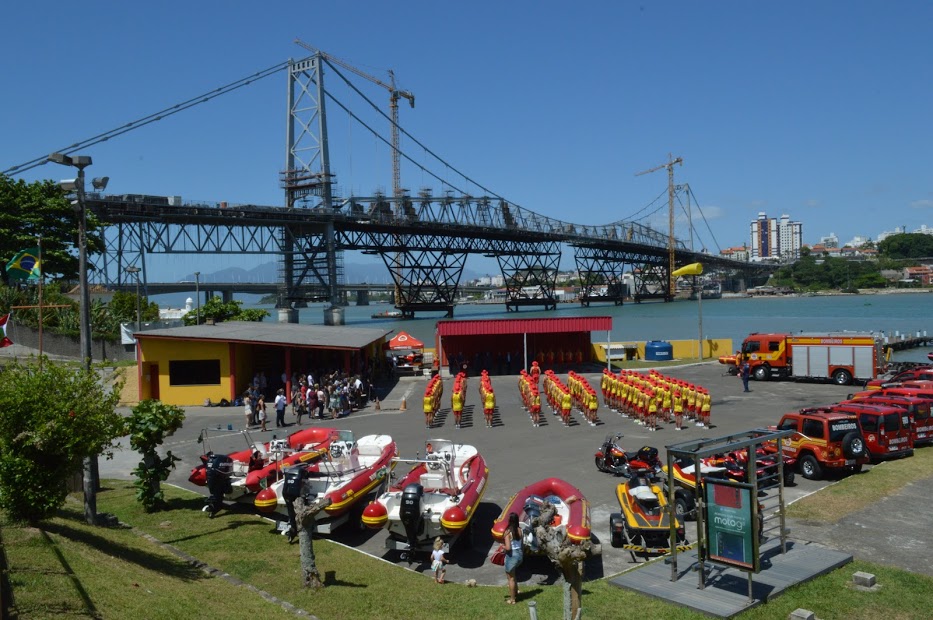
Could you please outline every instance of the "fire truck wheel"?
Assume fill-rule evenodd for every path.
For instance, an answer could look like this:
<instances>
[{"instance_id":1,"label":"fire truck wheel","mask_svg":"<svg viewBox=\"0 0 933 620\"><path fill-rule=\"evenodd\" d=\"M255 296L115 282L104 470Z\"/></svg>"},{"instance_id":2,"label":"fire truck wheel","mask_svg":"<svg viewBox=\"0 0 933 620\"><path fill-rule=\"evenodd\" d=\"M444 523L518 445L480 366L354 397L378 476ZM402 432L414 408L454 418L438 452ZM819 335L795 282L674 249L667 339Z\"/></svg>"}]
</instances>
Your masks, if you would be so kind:
<instances>
[{"instance_id":1,"label":"fire truck wheel","mask_svg":"<svg viewBox=\"0 0 933 620\"><path fill-rule=\"evenodd\" d=\"M802 457L800 461L800 466L801 472L804 478L812 480L822 478L822 468L815 457L809 454Z\"/></svg>"},{"instance_id":2,"label":"fire truck wheel","mask_svg":"<svg viewBox=\"0 0 933 620\"><path fill-rule=\"evenodd\" d=\"M756 367L753 372L754 378L758 381L769 381L771 374L771 367L765 364L763 364Z\"/></svg>"},{"instance_id":3,"label":"fire truck wheel","mask_svg":"<svg viewBox=\"0 0 933 620\"><path fill-rule=\"evenodd\" d=\"M849 385L852 380L852 375L846 370L842 369L838 369L833 373L832 378L835 384L840 385Z\"/></svg>"}]
</instances>

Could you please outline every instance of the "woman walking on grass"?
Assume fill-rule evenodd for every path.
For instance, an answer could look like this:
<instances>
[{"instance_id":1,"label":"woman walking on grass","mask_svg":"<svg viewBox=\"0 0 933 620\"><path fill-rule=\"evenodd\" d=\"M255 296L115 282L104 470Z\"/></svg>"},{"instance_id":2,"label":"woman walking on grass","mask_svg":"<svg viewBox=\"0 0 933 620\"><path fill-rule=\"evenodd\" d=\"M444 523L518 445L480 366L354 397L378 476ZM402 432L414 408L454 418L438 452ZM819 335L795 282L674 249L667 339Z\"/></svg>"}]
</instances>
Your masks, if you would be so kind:
<instances>
[{"instance_id":1,"label":"woman walking on grass","mask_svg":"<svg viewBox=\"0 0 933 620\"><path fill-rule=\"evenodd\" d=\"M509 514L507 527L504 534L504 542L506 549L506 554L504 566L508 581L509 595L507 602L509 604L515 604L517 598L518 590L516 578L516 570L523 560L522 543L522 537L519 527L519 521L517 513L513 512Z\"/></svg>"}]
</instances>

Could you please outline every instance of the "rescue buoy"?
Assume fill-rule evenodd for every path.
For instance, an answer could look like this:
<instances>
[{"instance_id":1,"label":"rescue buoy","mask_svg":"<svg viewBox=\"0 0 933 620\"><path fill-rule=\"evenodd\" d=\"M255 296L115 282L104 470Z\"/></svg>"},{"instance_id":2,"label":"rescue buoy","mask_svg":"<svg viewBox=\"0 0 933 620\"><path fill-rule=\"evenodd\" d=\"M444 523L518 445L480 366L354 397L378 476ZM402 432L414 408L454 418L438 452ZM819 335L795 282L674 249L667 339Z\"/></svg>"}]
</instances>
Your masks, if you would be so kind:
<instances>
[{"instance_id":1,"label":"rescue buoy","mask_svg":"<svg viewBox=\"0 0 933 620\"><path fill-rule=\"evenodd\" d=\"M260 491L257 495L254 501L255 507L261 512L266 513L270 513L275 511L278 501L275 491L271 488L267 488Z\"/></svg>"},{"instance_id":2,"label":"rescue buoy","mask_svg":"<svg viewBox=\"0 0 933 620\"><path fill-rule=\"evenodd\" d=\"M363 512L362 519L363 524L368 527L374 529L380 529L385 525L388 519L386 506L374 501L367 505Z\"/></svg>"}]
</instances>

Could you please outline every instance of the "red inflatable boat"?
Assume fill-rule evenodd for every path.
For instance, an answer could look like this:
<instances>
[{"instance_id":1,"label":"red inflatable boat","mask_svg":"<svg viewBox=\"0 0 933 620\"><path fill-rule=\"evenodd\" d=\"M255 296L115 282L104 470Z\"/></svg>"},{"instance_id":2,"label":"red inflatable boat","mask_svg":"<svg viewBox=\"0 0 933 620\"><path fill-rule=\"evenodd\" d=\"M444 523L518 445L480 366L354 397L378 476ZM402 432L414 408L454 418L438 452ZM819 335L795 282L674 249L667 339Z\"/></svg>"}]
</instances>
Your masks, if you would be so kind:
<instances>
[{"instance_id":1,"label":"red inflatable boat","mask_svg":"<svg viewBox=\"0 0 933 620\"><path fill-rule=\"evenodd\" d=\"M568 537L573 543L578 544L589 539L591 532L589 503L578 489L566 481L556 478L548 478L528 485L513 495L492 527L492 536L501 543L507 525L509 513L517 513L527 540L527 534L530 530L532 518L539 515L545 504L551 504L555 509L556 513L551 523L552 528L565 527Z\"/></svg>"},{"instance_id":2,"label":"red inflatable boat","mask_svg":"<svg viewBox=\"0 0 933 620\"><path fill-rule=\"evenodd\" d=\"M331 443L340 439L342 431L332 428L312 427L297 431L284 439L274 439L268 443L252 442L248 432L242 432L249 448L228 454L232 464L231 484L232 490L226 497L230 499L236 499L245 495L257 493L265 486L269 486L281 478L283 469L292 465L314 461L327 451ZM201 458L201 464L193 468L189 477L189 482L205 487L207 479L207 462L212 451L208 450ZM201 438L207 447L206 431L202 431Z\"/></svg>"}]
</instances>

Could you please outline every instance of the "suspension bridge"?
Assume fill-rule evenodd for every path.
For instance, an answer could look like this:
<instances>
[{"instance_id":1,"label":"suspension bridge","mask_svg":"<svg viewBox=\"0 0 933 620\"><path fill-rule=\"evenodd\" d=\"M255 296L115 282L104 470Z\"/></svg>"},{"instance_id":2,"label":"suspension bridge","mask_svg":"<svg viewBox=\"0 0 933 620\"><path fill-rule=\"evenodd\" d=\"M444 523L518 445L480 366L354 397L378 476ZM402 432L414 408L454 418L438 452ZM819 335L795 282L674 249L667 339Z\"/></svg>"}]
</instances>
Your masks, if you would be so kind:
<instances>
[{"instance_id":1,"label":"suspension bridge","mask_svg":"<svg viewBox=\"0 0 933 620\"><path fill-rule=\"evenodd\" d=\"M86 206L100 223L105 250L92 258L94 284L128 290L133 284L126 267L136 268L144 286L155 290L171 284L148 283L146 258L161 254L273 255L278 258L277 307L291 320L297 320L297 307L321 300L338 307L344 300L343 253L350 250L381 257L394 284L395 306L410 318L417 312L440 311L452 317L467 256L476 254L496 259L505 284L507 309L514 310L527 306L555 309L556 278L565 247L571 248L582 285L581 303L623 303L623 299L671 301L674 296L674 271L680 266L701 261L707 270L729 271L747 280L763 274L774 267L737 261L694 250L673 235L674 205L690 186L674 184L675 159L644 172L667 169L670 229L662 233L634 219L597 225L576 223L541 215L499 195L459 171L403 129L398 122L398 100L404 97L414 106L414 95L396 88L393 74L384 82L302 42L314 55L279 65L65 149L68 154L204 102L262 78L285 71L288 81L287 158L279 180L285 196L283 206L187 202L175 197L91 192L81 194ZM325 83L325 74L336 77L378 109L340 69L348 70L390 91L390 116L379 112L389 125L392 138L386 139L361 120L363 125L391 147L393 166L393 195L377 192L368 196L340 195L329 153L328 105L335 105L353 119L359 118L348 105L333 96ZM400 145L400 134L463 179L465 184L481 190L474 196L413 159ZM413 195L401 186L400 163L402 159L439 181L445 189L438 196L426 188ZM3 171L10 174L44 163L44 158ZM631 290L623 282L623 274L630 274ZM340 322L334 313L324 319Z\"/></svg>"}]
</instances>

